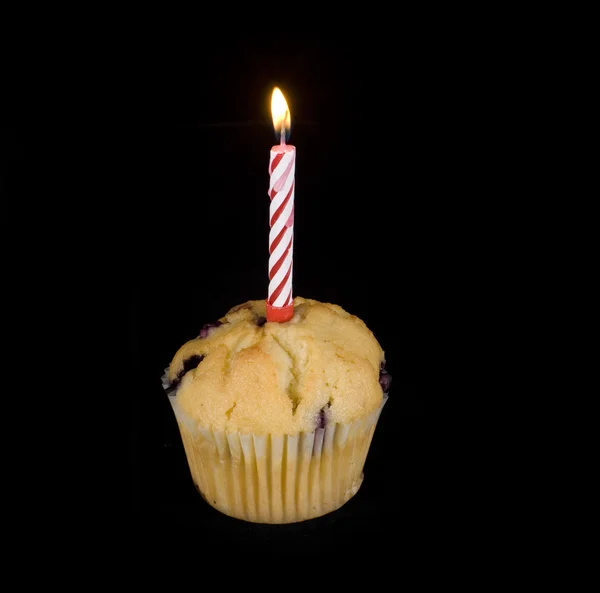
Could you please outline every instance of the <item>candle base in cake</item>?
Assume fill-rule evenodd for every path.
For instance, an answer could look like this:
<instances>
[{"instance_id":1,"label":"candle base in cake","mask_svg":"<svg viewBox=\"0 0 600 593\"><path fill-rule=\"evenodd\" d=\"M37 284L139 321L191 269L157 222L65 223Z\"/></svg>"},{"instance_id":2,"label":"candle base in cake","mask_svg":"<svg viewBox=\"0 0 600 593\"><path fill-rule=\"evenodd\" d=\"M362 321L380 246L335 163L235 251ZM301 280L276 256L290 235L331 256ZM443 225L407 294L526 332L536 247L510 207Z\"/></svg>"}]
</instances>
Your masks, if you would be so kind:
<instances>
[{"instance_id":1,"label":"candle base in cake","mask_svg":"<svg viewBox=\"0 0 600 593\"><path fill-rule=\"evenodd\" d=\"M266 306L266 311L267 321L274 322L285 322L290 320L293 316L294 312L294 308L293 304L288 305L283 307L277 307L270 305L267 301Z\"/></svg>"}]
</instances>

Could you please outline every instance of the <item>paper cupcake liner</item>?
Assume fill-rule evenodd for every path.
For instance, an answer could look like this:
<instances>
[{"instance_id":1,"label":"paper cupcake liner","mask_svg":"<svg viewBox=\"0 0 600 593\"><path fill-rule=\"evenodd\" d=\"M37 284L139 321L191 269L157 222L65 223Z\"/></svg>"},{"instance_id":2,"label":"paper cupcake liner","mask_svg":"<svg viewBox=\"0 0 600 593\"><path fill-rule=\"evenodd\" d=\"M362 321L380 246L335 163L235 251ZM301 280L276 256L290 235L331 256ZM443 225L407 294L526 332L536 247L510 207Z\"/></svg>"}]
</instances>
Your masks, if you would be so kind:
<instances>
[{"instance_id":1,"label":"paper cupcake liner","mask_svg":"<svg viewBox=\"0 0 600 593\"><path fill-rule=\"evenodd\" d=\"M380 407L366 417L350 423L336 423L313 431L290 435L262 435L220 431L200 426L180 410L174 392L169 397L180 431L192 478L203 498L212 506L226 515L251 522L278 524L299 522L321 516L338 509L355 495L363 482L363 469L379 416L387 399L385 395ZM166 373L162 379L164 389L169 388Z\"/></svg>"}]
</instances>

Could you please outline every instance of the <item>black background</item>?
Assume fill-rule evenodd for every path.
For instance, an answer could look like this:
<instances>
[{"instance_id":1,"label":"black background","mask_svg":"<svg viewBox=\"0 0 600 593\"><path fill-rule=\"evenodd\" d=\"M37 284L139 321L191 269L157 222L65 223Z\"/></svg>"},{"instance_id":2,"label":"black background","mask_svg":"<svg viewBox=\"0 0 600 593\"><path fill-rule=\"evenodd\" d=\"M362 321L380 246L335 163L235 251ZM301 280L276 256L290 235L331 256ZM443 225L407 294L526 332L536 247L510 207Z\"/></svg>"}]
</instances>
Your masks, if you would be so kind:
<instances>
[{"instance_id":1,"label":"black background","mask_svg":"<svg viewBox=\"0 0 600 593\"><path fill-rule=\"evenodd\" d=\"M429 62L426 49L412 50L395 43L366 48L355 40L331 40L324 36L289 36L285 43L244 38L221 44L199 44L186 64L161 59L129 62L111 70L94 65L68 104L63 120L13 129L5 137L9 158L4 190L26 202L34 187L61 186L51 208L53 216L67 221L68 239L53 237L53 262L57 252L72 264L65 267L65 276L78 278L77 288L59 301L85 333L92 326L104 340L100 383L121 398L126 438L116 449L127 470L108 477L113 500L139 530L183 530L201 535L203 541L352 542L352 538L396 533L423 513L426 439L423 389L425 322L439 286L433 282L431 228L444 218L445 200L439 189L458 173L449 166L448 149L455 123L447 117L457 79L439 59ZM207 505L194 489L173 414L159 382L161 374L180 345L237 303L267 297L269 149L276 141L269 110L272 87L280 86L291 109L292 127L288 142L297 149L293 294L337 304L366 321L383 347L393 382L365 467L365 481L356 496L337 512L309 522L286 526L254 525L226 517ZM42 202L35 214L42 218L49 204ZM440 103L435 97L444 91L448 100ZM37 254L38 262L47 257L44 249ZM38 171L31 163L47 161Z\"/></svg>"}]
</instances>

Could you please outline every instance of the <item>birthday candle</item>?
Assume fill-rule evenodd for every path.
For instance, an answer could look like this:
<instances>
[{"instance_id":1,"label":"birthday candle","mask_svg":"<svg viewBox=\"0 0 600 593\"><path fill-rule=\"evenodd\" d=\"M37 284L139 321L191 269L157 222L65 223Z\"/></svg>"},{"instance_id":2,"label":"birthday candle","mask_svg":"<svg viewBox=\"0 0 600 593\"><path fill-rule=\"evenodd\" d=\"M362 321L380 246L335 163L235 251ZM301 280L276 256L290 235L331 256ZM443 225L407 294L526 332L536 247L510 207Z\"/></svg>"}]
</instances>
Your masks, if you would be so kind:
<instances>
[{"instance_id":1,"label":"birthday candle","mask_svg":"<svg viewBox=\"0 0 600 593\"><path fill-rule=\"evenodd\" d=\"M293 316L292 277L293 265L293 254L295 163L296 152L295 147L286 143L286 132L290 130L291 118L289 108L281 91L276 87L273 92L271 107L275 130L280 136L280 144L271 147L269 170L270 177L269 192L270 202L269 265L269 285L266 311L268 321L285 322Z\"/></svg>"}]
</instances>

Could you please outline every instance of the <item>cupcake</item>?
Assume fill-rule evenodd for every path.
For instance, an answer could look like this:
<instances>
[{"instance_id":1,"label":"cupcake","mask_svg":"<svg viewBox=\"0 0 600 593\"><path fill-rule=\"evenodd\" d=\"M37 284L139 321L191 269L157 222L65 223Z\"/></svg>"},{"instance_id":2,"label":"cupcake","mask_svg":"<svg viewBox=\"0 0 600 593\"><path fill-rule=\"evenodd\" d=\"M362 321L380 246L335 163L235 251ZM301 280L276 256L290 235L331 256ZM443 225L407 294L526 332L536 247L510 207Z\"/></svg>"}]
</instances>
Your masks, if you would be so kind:
<instances>
[{"instance_id":1,"label":"cupcake","mask_svg":"<svg viewBox=\"0 0 600 593\"><path fill-rule=\"evenodd\" d=\"M175 354L162 379L179 427L192 479L205 501L226 515L251 522L279 524L298 522L318 517L338 509L357 493L363 479L363 468L377 422L389 390L391 377L385 370L384 351L364 322L336 305L295 297L293 318L284 323L267 322L265 300L255 300L236 306L215 323L204 326L198 337L185 343Z\"/></svg>"}]
</instances>

